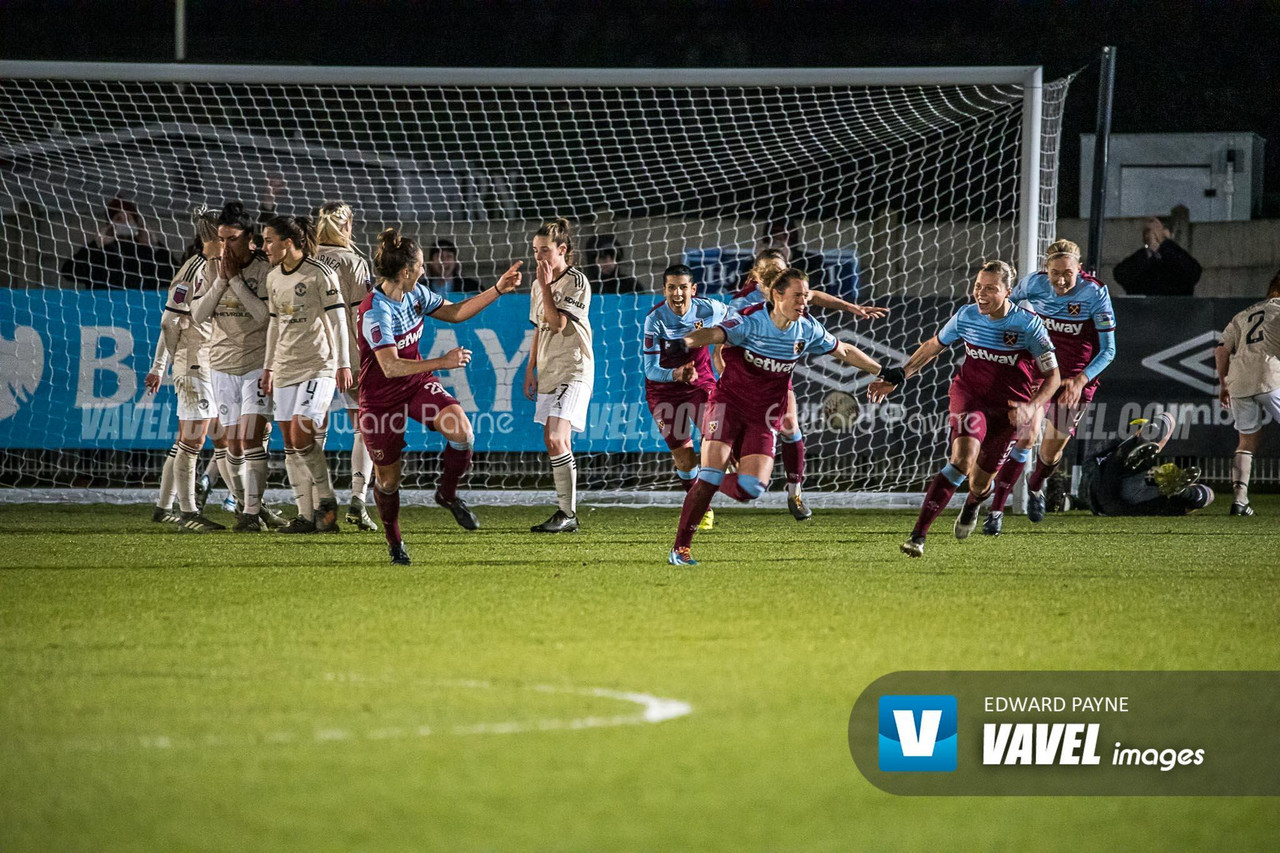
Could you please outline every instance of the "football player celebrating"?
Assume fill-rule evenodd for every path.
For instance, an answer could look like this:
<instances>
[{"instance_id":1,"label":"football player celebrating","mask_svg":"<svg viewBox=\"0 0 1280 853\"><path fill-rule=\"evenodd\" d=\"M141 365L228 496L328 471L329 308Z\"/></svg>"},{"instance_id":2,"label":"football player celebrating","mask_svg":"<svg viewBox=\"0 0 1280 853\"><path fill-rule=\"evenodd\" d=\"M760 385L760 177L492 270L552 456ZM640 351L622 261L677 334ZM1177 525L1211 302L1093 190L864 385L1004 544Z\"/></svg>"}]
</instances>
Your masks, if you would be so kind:
<instances>
[{"instance_id":1,"label":"football player celebrating","mask_svg":"<svg viewBox=\"0 0 1280 853\"><path fill-rule=\"evenodd\" d=\"M720 485L730 458L737 458L738 485L752 500L764 493L774 464L774 427L787 404L793 370L801 355L833 355L836 359L898 383L903 378L896 368L883 373L879 364L856 347L837 339L807 313L810 292L807 274L797 269L787 269L775 280L770 301L725 318L719 325L690 332L671 347L677 351L726 343L725 370L708 401L698 478L686 495L675 542L667 560L673 565L697 565L690 552L693 535Z\"/></svg>"},{"instance_id":2,"label":"football player celebrating","mask_svg":"<svg viewBox=\"0 0 1280 853\"><path fill-rule=\"evenodd\" d=\"M804 475L806 445L798 422L796 397L793 389L788 392L787 408L776 427L781 446L780 453L787 478L788 509L797 521L805 521L812 517L812 511L803 500L802 489ZM766 249L758 253L742 287L734 295L729 305L738 311L766 302L771 287L781 272L787 268L786 253L778 249ZM861 319L877 319L888 315L889 309L873 306L862 306L816 289L810 289L810 302L813 307L848 312ZM723 490L737 500L746 498L737 489L730 474Z\"/></svg>"},{"instance_id":3,"label":"football player celebrating","mask_svg":"<svg viewBox=\"0 0 1280 853\"><path fill-rule=\"evenodd\" d=\"M272 407L270 397L261 387L268 320L266 281L271 266L265 254L253 249L253 220L240 202L229 202L216 219L220 248L216 278L205 294L194 302L191 317L197 325L212 320L209 356L214 399L220 425L226 430L228 450L228 475L223 477L236 499L240 511L234 532L257 532L283 523L261 503L268 474L268 458L265 444Z\"/></svg>"},{"instance_id":4,"label":"football player celebrating","mask_svg":"<svg viewBox=\"0 0 1280 853\"><path fill-rule=\"evenodd\" d=\"M1230 515L1246 517L1255 515L1247 497L1253 456L1260 444L1263 413L1269 413L1273 421L1280 422L1280 272L1270 282L1265 299L1237 314L1227 326L1221 344L1215 349L1215 360L1220 383L1220 403L1232 412L1238 437L1238 445L1233 458L1232 473L1233 497Z\"/></svg>"},{"instance_id":5,"label":"football player celebrating","mask_svg":"<svg viewBox=\"0 0 1280 853\"><path fill-rule=\"evenodd\" d=\"M1056 469L1098 387L1098 378L1115 356L1115 318L1109 292L1101 282L1080 270L1080 248L1069 240L1057 240L1047 248L1044 269L1021 280L1009 297L1016 303L1027 303L1043 322L1056 351L1063 384L1049 405L1039 455L1028 481L1027 513L1029 520L1038 524L1045 516L1044 484ZM996 475L991 504L981 532L987 535L1000 535L1006 501L1032 452L1038 434L1030 433L1021 436Z\"/></svg>"},{"instance_id":6,"label":"football player celebrating","mask_svg":"<svg viewBox=\"0 0 1280 853\"><path fill-rule=\"evenodd\" d=\"M460 346L435 359L422 359L419 348L426 317L457 324L474 316L502 295L513 291L521 284L520 261L512 265L493 287L462 302L452 304L419 282L424 270L423 253L415 241L390 228L380 233L373 263L379 281L361 303L359 311L360 336L359 427L374 462L374 496L383 525L392 564L409 565L411 561L403 542L399 523L401 463L407 419L413 419L442 434L448 442L442 457L442 471L434 497L438 504L450 510L458 524L469 531L479 527L475 516L456 490L472 459L473 427L457 400L447 393L433 371L467 367L472 353Z\"/></svg>"},{"instance_id":7,"label":"football player celebrating","mask_svg":"<svg viewBox=\"0 0 1280 853\"><path fill-rule=\"evenodd\" d=\"M643 359L645 375L646 402L662 437L671 451L679 480L687 493L698 474L698 457L693 446L693 429L696 424L701 429L707 400L716 383L709 351L705 346L689 351L671 348L669 343L695 331L717 325L732 311L725 303L697 296L691 269L682 263L667 267L663 275L664 300L648 312L643 329ZM715 521L709 508L698 529L710 529Z\"/></svg>"},{"instance_id":8,"label":"football player celebrating","mask_svg":"<svg viewBox=\"0 0 1280 853\"><path fill-rule=\"evenodd\" d=\"M576 514L577 469L571 446L571 433L584 431L594 380L594 354L590 317L591 287L586 275L575 266L570 223L562 218L542 224L532 239L537 266L536 283L531 293L530 320L535 329L531 353L525 372L524 390L527 397L536 402L535 422L543 426L544 442L549 455L557 497L557 509L548 520L531 528L532 532L553 533L577 531L579 524Z\"/></svg>"},{"instance_id":9,"label":"football player celebrating","mask_svg":"<svg viewBox=\"0 0 1280 853\"><path fill-rule=\"evenodd\" d=\"M197 504L196 465L213 417L213 397L209 379L209 354L210 322L196 323L191 320L191 305L202 293L206 285L207 257L217 257L219 246L214 215L200 209L196 214L196 239L172 281L161 320L161 332L152 366L144 381L149 394L159 390L165 368L172 358L172 370L177 398L178 436L166 462L162 478L161 497L153 520L163 520L162 515L171 506L170 501L176 496L181 512L178 522L182 531L200 533L226 529L202 515Z\"/></svg>"},{"instance_id":10,"label":"football player celebrating","mask_svg":"<svg viewBox=\"0 0 1280 853\"><path fill-rule=\"evenodd\" d=\"M981 266L972 289L975 302L962 307L934 337L922 344L902 368L903 377L909 379L956 341L964 342L966 356L949 389L950 461L929 485L912 537L900 547L910 557L922 556L929 527L947 505L957 488L969 477L971 491L954 527L957 539L966 539L976 526L978 510L990 491L992 480L1013 445L1015 436L1033 432L1039 425L1045 406L1061 385L1054 346L1040 318L1010 301L1014 274L1012 267L1003 261L988 261ZM883 400L898 383L884 376L869 386L869 397L874 403Z\"/></svg>"},{"instance_id":11,"label":"football player celebrating","mask_svg":"<svg viewBox=\"0 0 1280 853\"><path fill-rule=\"evenodd\" d=\"M264 249L273 267L268 275L269 319L262 383L264 392L273 397L276 421L281 425L285 449L286 471L295 495L299 514L279 533L337 532L337 506L330 472L318 434L325 424L335 390L347 391L352 385L346 323L346 310L336 273L315 258L316 245L313 226L307 217L277 216L270 219L263 231Z\"/></svg>"},{"instance_id":12,"label":"football player celebrating","mask_svg":"<svg viewBox=\"0 0 1280 853\"><path fill-rule=\"evenodd\" d=\"M317 211L317 257L336 271L347 314L348 351L353 359L358 357L358 309L365 296L370 292L371 276L367 259L353 247L354 214L350 206L342 202L328 202ZM358 429L354 432L351 458L352 486L346 521L362 530L376 531L377 527L367 512L368 486L372 479L373 463ZM338 393L339 401L347 411L353 428L358 416L358 389L354 387Z\"/></svg>"}]
</instances>

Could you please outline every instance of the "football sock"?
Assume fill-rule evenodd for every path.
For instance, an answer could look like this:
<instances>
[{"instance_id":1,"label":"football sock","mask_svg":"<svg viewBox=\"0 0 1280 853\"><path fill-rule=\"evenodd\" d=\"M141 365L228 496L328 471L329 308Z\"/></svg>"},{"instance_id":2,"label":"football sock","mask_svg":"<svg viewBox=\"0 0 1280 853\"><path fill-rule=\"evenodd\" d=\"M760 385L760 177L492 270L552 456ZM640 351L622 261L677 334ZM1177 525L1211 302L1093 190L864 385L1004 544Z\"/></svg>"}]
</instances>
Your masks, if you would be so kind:
<instances>
[{"instance_id":1,"label":"football sock","mask_svg":"<svg viewBox=\"0 0 1280 853\"><path fill-rule=\"evenodd\" d=\"M992 493L992 489L989 487L984 493L974 493L971 489L966 498L966 506L977 506L984 502Z\"/></svg>"},{"instance_id":2,"label":"football sock","mask_svg":"<svg viewBox=\"0 0 1280 853\"><path fill-rule=\"evenodd\" d=\"M209 478L210 488L216 486L221 473L222 466L219 460L218 454L222 453L225 459L225 450L221 449L215 448L213 456L211 457L204 470L203 475Z\"/></svg>"},{"instance_id":3,"label":"football sock","mask_svg":"<svg viewBox=\"0 0 1280 853\"><path fill-rule=\"evenodd\" d=\"M314 514L313 494L314 484L307 466L296 449L285 447L285 468L294 495L299 517L310 521Z\"/></svg>"},{"instance_id":4,"label":"football sock","mask_svg":"<svg viewBox=\"0 0 1280 853\"><path fill-rule=\"evenodd\" d=\"M162 474L160 487L156 501L156 507L163 509L170 509L173 505L176 495L174 487L174 469L175 461L178 451L178 443L176 442L168 452L166 460L162 468Z\"/></svg>"},{"instance_id":5,"label":"football sock","mask_svg":"<svg viewBox=\"0 0 1280 853\"><path fill-rule=\"evenodd\" d=\"M697 478L700 469L695 467L688 471L683 471L677 468L676 471L677 475L680 480L682 488L687 492L692 488Z\"/></svg>"},{"instance_id":6,"label":"football sock","mask_svg":"<svg viewBox=\"0 0 1280 853\"><path fill-rule=\"evenodd\" d=\"M1233 502L1239 504L1248 504L1248 486L1251 474L1253 456L1251 452L1237 450L1233 456L1232 470Z\"/></svg>"},{"instance_id":7,"label":"football sock","mask_svg":"<svg viewBox=\"0 0 1280 853\"><path fill-rule=\"evenodd\" d=\"M1045 462L1041 457L1037 456L1036 461L1031 474L1028 479L1028 489L1033 492L1039 492L1043 490L1044 484L1057 468L1059 462L1049 463Z\"/></svg>"},{"instance_id":8,"label":"football sock","mask_svg":"<svg viewBox=\"0 0 1280 853\"><path fill-rule=\"evenodd\" d=\"M766 484L756 477L748 474L737 474L739 488L747 495L748 500L753 500L760 497L766 489Z\"/></svg>"},{"instance_id":9,"label":"football sock","mask_svg":"<svg viewBox=\"0 0 1280 853\"><path fill-rule=\"evenodd\" d=\"M246 504L245 483L246 468L243 457L235 455L228 449L227 464L228 475L224 479L229 489L237 500L240 512L246 513L249 511Z\"/></svg>"},{"instance_id":10,"label":"football sock","mask_svg":"<svg viewBox=\"0 0 1280 853\"><path fill-rule=\"evenodd\" d=\"M367 503L368 497L368 485L372 480L372 476L374 463L365 444L362 434L356 432L353 439L353 445L351 461L352 471L352 499L358 498Z\"/></svg>"},{"instance_id":11,"label":"football sock","mask_svg":"<svg viewBox=\"0 0 1280 853\"><path fill-rule=\"evenodd\" d=\"M230 492L234 495L235 491L233 487L228 451L225 447L223 448L215 448L214 455L214 461L217 465L222 481Z\"/></svg>"},{"instance_id":12,"label":"football sock","mask_svg":"<svg viewBox=\"0 0 1280 853\"><path fill-rule=\"evenodd\" d=\"M314 445L319 448L322 456L323 455L328 432L327 427L319 427L314 435ZM321 497L318 491L318 486L313 489L312 500L313 505L318 506ZM329 481L331 487L332 478L330 474Z\"/></svg>"},{"instance_id":13,"label":"football sock","mask_svg":"<svg viewBox=\"0 0 1280 853\"><path fill-rule=\"evenodd\" d=\"M373 488L373 494L379 514L384 526L384 534L389 544L395 544L401 541L401 534L399 524L400 496L398 488L391 492L384 492L375 481Z\"/></svg>"},{"instance_id":14,"label":"football sock","mask_svg":"<svg viewBox=\"0 0 1280 853\"><path fill-rule=\"evenodd\" d=\"M709 507L721 481L725 476L723 471L703 467L687 494L683 504L675 542L673 547L677 549L690 547L697 527Z\"/></svg>"},{"instance_id":15,"label":"football sock","mask_svg":"<svg viewBox=\"0 0 1280 853\"><path fill-rule=\"evenodd\" d=\"M437 490L441 498L448 503L456 499L458 485L462 477L470 466L473 454L472 445L468 442L459 442L449 441L442 455L441 472ZM557 480L557 492L560 484Z\"/></svg>"},{"instance_id":16,"label":"football sock","mask_svg":"<svg viewBox=\"0 0 1280 853\"><path fill-rule=\"evenodd\" d=\"M177 451L173 464L173 478L180 509L184 512L196 512L195 493L195 470L198 459L199 450L179 441L175 446Z\"/></svg>"},{"instance_id":17,"label":"football sock","mask_svg":"<svg viewBox=\"0 0 1280 853\"><path fill-rule=\"evenodd\" d=\"M723 479L718 483L718 490L722 493L734 500L740 502L748 502L753 498L743 489L737 472L727 474L723 475Z\"/></svg>"},{"instance_id":18,"label":"football sock","mask_svg":"<svg viewBox=\"0 0 1280 853\"><path fill-rule=\"evenodd\" d=\"M1025 463L1029 459L1031 452L1030 448L1024 448L1015 446L1011 451L997 473L992 490L991 512L1004 512L1009 496L1025 468Z\"/></svg>"},{"instance_id":19,"label":"football sock","mask_svg":"<svg viewBox=\"0 0 1280 853\"><path fill-rule=\"evenodd\" d=\"M300 450L297 453L308 472L314 484L314 501L317 505L320 501L334 498L331 475L323 449L318 443L313 443L308 448Z\"/></svg>"},{"instance_id":20,"label":"football sock","mask_svg":"<svg viewBox=\"0 0 1280 853\"><path fill-rule=\"evenodd\" d=\"M790 435L779 434L780 448L784 469L789 487L793 484L797 486L802 483L804 477L805 459L805 443L802 433L798 430Z\"/></svg>"},{"instance_id":21,"label":"football sock","mask_svg":"<svg viewBox=\"0 0 1280 853\"><path fill-rule=\"evenodd\" d=\"M559 509L568 516L574 516L576 512L576 479L577 473L576 462L571 451L551 459L552 470Z\"/></svg>"},{"instance_id":22,"label":"football sock","mask_svg":"<svg viewBox=\"0 0 1280 853\"><path fill-rule=\"evenodd\" d=\"M243 460L241 477L244 501L242 505L244 513L255 515L260 512L268 475L268 456L264 447L258 446L246 450Z\"/></svg>"},{"instance_id":23,"label":"football sock","mask_svg":"<svg viewBox=\"0 0 1280 853\"><path fill-rule=\"evenodd\" d=\"M914 538L926 536L930 526L947 506L958 487L963 483L967 477L949 463L933 480L928 487L912 536Z\"/></svg>"}]
</instances>

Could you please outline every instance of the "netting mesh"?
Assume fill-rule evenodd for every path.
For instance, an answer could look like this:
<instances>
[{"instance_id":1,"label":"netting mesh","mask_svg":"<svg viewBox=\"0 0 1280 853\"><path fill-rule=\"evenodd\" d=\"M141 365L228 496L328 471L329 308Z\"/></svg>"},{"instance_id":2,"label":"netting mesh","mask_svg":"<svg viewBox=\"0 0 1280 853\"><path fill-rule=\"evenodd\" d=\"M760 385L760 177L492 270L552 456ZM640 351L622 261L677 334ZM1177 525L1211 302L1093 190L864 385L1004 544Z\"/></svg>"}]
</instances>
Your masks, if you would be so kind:
<instances>
[{"instance_id":1,"label":"netting mesh","mask_svg":"<svg viewBox=\"0 0 1280 853\"><path fill-rule=\"evenodd\" d=\"M674 489L670 460L645 408L639 351L642 319L660 298L660 270L677 261L691 265L704 296L729 299L758 248L783 244L819 287L844 299L890 307L889 319L863 322L846 313L815 312L829 329L884 360L900 361L963 302L975 265L986 258L1017 259L1024 89L1017 85L642 87L328 86L0 79L0 283L0 482L7 486L136 487L153 481L175 429L171 388L152 398L143 389L168 280L190 238L189 209L240 198L253 208L272 187L277 211L301 213L338 198L356 208L358 245L392 224L429 246L442 239L456 244L459 269L440 268L430 284L455 301L488 285L515 259L530 259L529 240L540 220L563 214L576 223L580 262L592 282L597 374L588 430L574 440L585 489ZM915 486L932 474L942 453L950 363L945 356L889 404L865 404L866 377L829 359L808 360L795 373L800 422L808 444L808 487L814 490L891 490ZM526 286L463 327L428 326L431 353L462 343L477 353L472 369L446 379L475 422L478 450L470 488L536 488L551 484L540 432L519 387L530 342ZM1039 192L1041 246L1052 238L1061 111L1069 79L1044 86ZM426 486L435 478L438 437L411 435L408 482ZM340 476L345 469L350 427L336 414L329 446ZM108 207L134 227L111 228Z\"/></svg>"}]
</instances>

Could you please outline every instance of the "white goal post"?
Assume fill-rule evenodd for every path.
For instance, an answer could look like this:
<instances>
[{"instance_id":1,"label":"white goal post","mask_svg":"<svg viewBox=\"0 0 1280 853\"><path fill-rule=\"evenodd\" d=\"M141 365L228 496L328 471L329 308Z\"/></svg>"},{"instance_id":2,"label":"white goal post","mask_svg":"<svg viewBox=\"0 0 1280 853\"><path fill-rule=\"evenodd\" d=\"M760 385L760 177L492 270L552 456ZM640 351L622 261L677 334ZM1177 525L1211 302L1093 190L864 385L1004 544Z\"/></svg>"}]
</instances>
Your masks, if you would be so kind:
<instances>
[{"instance_id":1,"label":"white goal post","mask_svg":"<svg viewBox=\"0 0 1280 853\"><path fill-rule=\"evenodd\" d=\"M1058 143L1069 78L1044 84L1040 67L741 69L481 69L124 64L2 61L0 73L0 500L131 500L153 485L176 428L172 387L147 397L141 384L154 352L166 278L191 240L190 208L241 199L254 211L268 199L279 212L304 213L337 198L354 206L360 249L388 224L457 256L461 270L434 283L456 301L529 253L529 237L540 222L562 214L575 223L580 261L592 279L597 374L588 431L574 439L585 499L664 501L677 489L670 459L645 406L639 353L642 318L660 298L661 270L685 262L708 297L728 299L759 247L782 242L822 289L847 300L890 307L889 319L865 322L847 313L816 311L829 330L886 360L898 359L933 333L964 299L977 262L997 256L1033 271L1056 222ZM808 446L807 487L833 505L918 488L944 456L946 389L953 363L947 355L886 405L866 404L866 377L822 359L809 359L795 372L800 421ZM446 378L477 426L476 461L466 486L480 503L550 486L550 470L519 383L528 349L527 297L513 294L466 325L431 328L430 352L463 343L478 354L470 370ZM411 435L407 482L429 488L437 471L438 436ZM340 482L347 472L350 425L336 413L328 447ZM108 223L109 209L138 219L117 236Z\"/></svg>"}]
</instances>

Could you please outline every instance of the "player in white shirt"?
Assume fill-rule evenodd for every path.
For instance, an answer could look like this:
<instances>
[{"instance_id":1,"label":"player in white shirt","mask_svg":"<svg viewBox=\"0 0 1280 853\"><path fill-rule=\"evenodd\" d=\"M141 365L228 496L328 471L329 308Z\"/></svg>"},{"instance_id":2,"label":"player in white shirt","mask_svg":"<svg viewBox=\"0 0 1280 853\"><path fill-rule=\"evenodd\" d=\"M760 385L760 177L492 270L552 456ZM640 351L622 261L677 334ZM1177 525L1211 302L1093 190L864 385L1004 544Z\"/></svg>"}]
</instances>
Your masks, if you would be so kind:
<instances>
[{"instance_id":1,"label":"player in white shirt","mask_svg":"<svg viewBox=\"0 0 1280 853\"><path fill-rule=\"evenodd\" d=\"M1233 501L1230 511L1231 516L1251 517L1255 513L1249 502L1248 491L1253 455L1260 445L1263 414L1270 414L1273 421L1280 422L1280 271L1269 284L1265 300L1249 307L1235 316L1224 331L1222 342L1214 353L1220 384L1220 403L1232 411L1239 439L1232 466Z\"/></svg>"},{"instance_id":2,"label":"player in white shirt","mask_svg":"<svg viewBox=\"0 0 1280 853\"><path fill-rule=\"evenodd\" d=\"M335 390L346 392L352 386L345 307L336 273L329 266L317 260L314 227L308 217L277 216L268 221L263 231L264 249L272 265L267 284L270 319L268 326L262 380L263 391L274 398L276 421L281 425L286 452L286 468L298 507L298 515L278 533L334 532L338 530L337 505L330 472L318 435L326 423Z\"/></svg>"},{"instance_id":3,"label":"player in white shirt","mask_svg":"<svg viewBox=\"0 0 1280 853\"><path fill-rule=\"evenodd\" d=\"M261 502L268 474L267 440L272 401L261 389L261 373L267 326L266 279L270 266L266 256L253 247L253 220L240 202L230 202L224 206L217 219L220 246L218 271L212 283L193 304L191 316L196 324L212 321L209 356L212 391L220 425L226 431L228 468L223 476L236 499L240 511L234 532L258 532L284 523Z\"/></svg>"},{"instance_id":4,"label":"player in white shirt","mask_svg":"<svg viewBox=\"0 0 1280 853\"><path fill-rule=\"evenodd\" d=\"M338 393L334 405L346 408L353 429L357 422L359 405L358 398L358 309L371 288L372 278L368 259L353 247L354 215L352 208L344 202L328 202L318 209L316 222L317 258L332 267L337 275L346 312L346 319L349 336L348 351L351 360L354 384L348 391ZM346 521L362 530L377 531L377 526L367 512L368 489L372 482L374 463L358 429L354 429L351 459L352 485Z\"/></svg>"},{"instance_id":5,"label":"player in white shirt","mask_svg":"<svg viewBox=\"0 0 1280 853\"><path fill-rule=\"evenodd\" d=\"M160 324L160 334L152 367L143 382L151 395L159 389L166 368L172 359L173 380L177 394L178 436L166 462L154 520L163 520L176 496L182 514L176 518L182 532L202 533L226 529L202 515L197 503L196 465L214 414L208 362L209 322L195 324L191 318L191 305L206 287L206 256L215 257L219 248L215 218L201 209L196 215L196 239L172 281Z\"/></svg>"},{"instance_id":6,"label":"player in white shirt","mask_svg":"<svg viewBox=\"0 0 1280 853\"><path fill-rule=\"evenodd\" d=\"M576 463L572 454L571 435L584 430L594 381L594 357L589 313L591 296L590 284L581 270L573 266L572 234L568 220L561 218L542 224L532 239L536 265L536 280L531 294L530 321L536 328L524 383L525 396L536 402L535 421L543 426L544 441L550 458L559 507L547 521L530 529L534 532L556 533L577 531L579 525L576 513Z\"/></svg>"}]
</instances>

